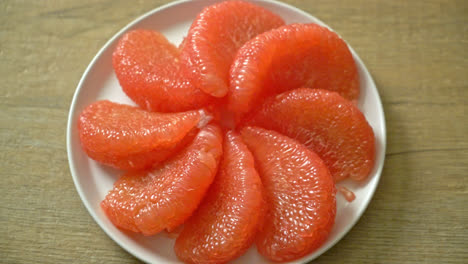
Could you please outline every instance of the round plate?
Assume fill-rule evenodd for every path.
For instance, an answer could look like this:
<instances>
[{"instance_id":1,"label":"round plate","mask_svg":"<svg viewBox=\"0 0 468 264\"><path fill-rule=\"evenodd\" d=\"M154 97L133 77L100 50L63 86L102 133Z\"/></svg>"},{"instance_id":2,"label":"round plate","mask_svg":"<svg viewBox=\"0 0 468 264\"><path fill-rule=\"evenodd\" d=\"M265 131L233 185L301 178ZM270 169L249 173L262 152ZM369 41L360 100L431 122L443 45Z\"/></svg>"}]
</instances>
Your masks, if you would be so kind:
<instances>
[{"instance_id":1,"label":"round plate","mask_svg":"<svg viewBox=\"0 0 468 264\"><path fill-rule=\"evenodd\" d=\"M108 41L91 62L80 80L71 105L69 116L67 132L67 144L69 164L74 182L81 199L91 215L98 224L111 238L123 248L141 260L151 263L173 263L178 261L173 250L174 240L162 235L147 237L117 229L107 218L100 207L100 203L122 172L100 165L88 158L81 148L77 127L77 119L81 111L88 105L100 99L108 99L112 101L135 105L123 92L120 87L113 70L111 61L112 53L120 36L133 29L142 28L160 31L171 41L177 45L181 42L193 20L204 7L220 1L195 0L197 1L177 1L154 10L138 18L120 31ZM334 245L347 233L358 220L365 210L372 197L378 183L383 165L385 150L385 121L382 105L375 85L369 73L361 60L351 48L359 70L361 85L361 93L358 105L363 112L374 131L376 138L376 164L372 173L365 182L357 183L351 181L340 183L353 191L356 195L355 202L347 203L341 195L337 195L337 212L335 225L327 241L317 250L311 254L292 263L304 263L317 257ZM296 8L283 3L264 0L253 0L252 2L268 9L284 18L288 24L292 22L325 24L316 18ZM271 263L258 254L253 246L246 254L237 259L232 263Z\"/></svg>"}]
</instances>

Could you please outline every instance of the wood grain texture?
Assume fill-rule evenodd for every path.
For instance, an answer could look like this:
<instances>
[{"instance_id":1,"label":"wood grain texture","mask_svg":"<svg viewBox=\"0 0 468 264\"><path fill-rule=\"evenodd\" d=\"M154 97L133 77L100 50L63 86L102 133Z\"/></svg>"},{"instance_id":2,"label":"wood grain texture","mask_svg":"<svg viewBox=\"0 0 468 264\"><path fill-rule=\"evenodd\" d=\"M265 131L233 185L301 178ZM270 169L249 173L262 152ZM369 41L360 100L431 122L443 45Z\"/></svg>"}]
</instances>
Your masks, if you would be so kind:
<instances>
[{"instance_id":1,"label":"wood grain texture","mask_svg":"<svg viewBox=\"0 0 468 264\"><path fill-rule=\"evenodd\" d=\"M388 143L385 167L380 184L369 207L359 222L344 239L313 263L468 263L468 106L468 1L461 0L439 1L433 0L423 1L331 0L291 1L286 2L315 15L333 28L355 48L375 79L384 104L388 133ZM105 235L86 211L74 187L68 166L65 143L67 116L73 93L81 75L97 51L114 33L141 14L170 1L48 0L44 1L22 0L18 1L2 0L0 4L0 182L0 263L139 263L136 259L127 253Z\"/></svg>"}]
</instances>

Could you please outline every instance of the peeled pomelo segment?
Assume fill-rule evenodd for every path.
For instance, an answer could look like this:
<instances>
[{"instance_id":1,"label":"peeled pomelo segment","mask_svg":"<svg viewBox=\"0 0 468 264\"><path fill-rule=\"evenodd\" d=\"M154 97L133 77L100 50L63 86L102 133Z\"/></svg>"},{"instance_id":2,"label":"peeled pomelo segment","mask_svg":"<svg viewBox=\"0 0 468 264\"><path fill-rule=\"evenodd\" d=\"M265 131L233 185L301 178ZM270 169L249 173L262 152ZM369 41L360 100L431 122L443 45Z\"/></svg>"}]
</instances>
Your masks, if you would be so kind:
<instances>
[{"instance_id":1,"label":"peeled pomelo segment","mask_svg":"<svg viewBox=\"0 0 468 264\"><path fill-rule=\"evenodd\" d=\"M262 181L267 207L265 219L255 241L260 254L273 261L289 261L300 258L312 252L321 246L326 240L334 224L336 210L335 187L332 177L320 157L298 142L276 132L254 127L246 127L241 130L242 138L254 156L257 169Z\"/></svg>"},{"instance_id":2,"label":"peeled pomelo segment","mask_svg":"<svg viewBox=\"0 0 468 264\"><path fill-rule=\"evenodd\" d=\"M223 97L228 92L228 85L229 69L233 59L238 49L247 41L261 33L274 28L284 25L284 21L280 17L261 7L253 4L241 1L226 1L206 7L196 18L190 28L182 49L182 60L191 81L194 84L205 92L216 97Z\"/></svg>"},{"instance_id":3,"label":"peeled pomelo segment","mask_svg":"<svg viewBox=\"0 0 468 264\"><path fill-rule=\"evenodd\" d=\"M82 147L89 157L99 162L116 168L128 170L136 170L150 168L153 164L164 160L185 146L189 141L186 136L191 132L195 133L198 125L209 118L203 110L190 111L179 113L152 113L133 106L125 105L103 100L94 103L85 108L79 117L78 128Z\"/></svg>"},{"instance_id":4,"label":"peeled pomelo segment","mask_svg":"<svg viewBox=\"0 0 468 264\"><path fill-rule=\"evenodd\" d=\"M237 53L230 70L230 84L228 96L229 108L240 116L248 112L257 104L261 98L284 91L301 87L309 87L336 91L349 100L359 98L359 77L356 65L348 46L337 34L324 27L314 24L292 24L268 31L247 42Z\"/></svg>"},{"instance_id":5,"label":"peeled pomelo segment","mask_svg":"<svg viewBox=\"0 0 468 264\"><path fill-rule=\"evenodd\" d=\"M215 178L200 206L195 212L193 216L184 223L184 229L176 240L175 251L179 259L187 263L224 263L236 258L244 253L252 245L260 220L263 216L263 210L262 185L258 174L254 166L254 160L250 152L242 141L241 137L235 132L229 131L225 136L222 161L218 173Z\"/></svg>"},{"instance_id":6,"label":"peeled pomelo segment","mask_svg":"<svg viewBox=\"0 0 468 264\"><path fill-rule=\"evenodd\" d=\"M110 154L106 152L93 152L89 150L87 151L87 155L93 159L102 163L119 169L128 171L143 170L148 169L171 157L177 153L189 144L194 138L198 131L198 128L194 128L180 141L171 147L165 148L157 148L151 151L134 154L122 155L116 155Z\"/></svg>"},{"instance_id":7,"label":"peeled pomelo segment","mask_svg":"<svg viewBox=\"0 0 468 264\"><path fill-rule=\"evenodd\" d=\"M213 102L213 98L203 92L192 84L182 72L180 61L180 50L168 41L165 36L158 32L149 30L138 29L128 32L120 39L114 52L112 60L115 73L124 92L135 102L142 108L150 111L163 112L177 112L191 110L203 107Z\"/></svg>"},{"instance_id":8,"label":"peeled pomelo segment","mask_svg":"<svg viewBox=\"0 0 468 264\"><path fill-rule=\"evenodd\" d=\"M374 167L375 159L375 141L373 131L365 117L355 105L335 92L316 89L301 88L285 92L266 100L257 111L253 112L247 124L274 130L297 140L318 154L328 167L336 182L349 177L354 180L362 180L366 179Z\"/></svg>"},{"instance_id":9,"label":"peeled pomelo segment","mask_svg":"<svg viewBox=\"0 0 468 264\"><path fill-rule=\"evenodd\" d=\"M143 172L130 172L125 174L115 183L113 188L102 202L101 207L114 225L120 228L148 235L153 235L165 229L172 231L186 220L198 206L214 178L222 152L222 136L220 128L214 125L208 125L199 132L191 144L185 149L172 158L151 171Z\"/></svg>"}]
</instances>

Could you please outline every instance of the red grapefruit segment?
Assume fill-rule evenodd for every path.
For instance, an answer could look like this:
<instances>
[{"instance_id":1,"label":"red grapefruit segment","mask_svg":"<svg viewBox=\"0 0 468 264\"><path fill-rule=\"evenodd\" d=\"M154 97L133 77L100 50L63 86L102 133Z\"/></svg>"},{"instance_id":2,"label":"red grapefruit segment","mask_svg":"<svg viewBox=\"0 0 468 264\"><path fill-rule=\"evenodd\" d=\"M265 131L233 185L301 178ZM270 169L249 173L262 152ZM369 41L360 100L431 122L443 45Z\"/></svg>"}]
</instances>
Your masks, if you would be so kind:
<instances>
[{"instance_id":1,"label":"red grapefruit segment","mask_svg":"<svg viewBox=\"0 0 468 264\"><path fill-rule=\"evenodd\" d=\"M225 263L243 254L252 244L262 213L263 202L261 181L254 167L254 159L238 134L231 131L225 135L223 160L217 175L206 196L193 216L184 224L184 228L176 241L175 250L178 258L187 263Z\"/></svg>"},{"instance_id":2,"label":"red grapefruit segment","mask_svg":"<svg viewBox=\"0 0 468 264\"><path fill-rule=\"evenodd\" d=\"M196 209L215 176L222 151L222 136L220 128L214 125L208 125L200 131L192 143L180 153L153 170L146 172L130 172L125 174L114 184L114 188L108 194L101 204L102 208L114 225L120 228L149 235L153 235L165 229L172 230L184 222Z\"/></svg>"},{"instance_id":3,"label":"red grapefruit segment","mask_svg":"<svg viewBox=\"0 0 468 264\"><path fill-rule=\"evenodd\" d=\"M150 111L165 112L177 112L190 110L200 108L212 102L211 97L192 85L182 72L180 61L180 50L168 41L165 36L160 33L155 31L139 29L126 33L120 40L113 54L113 66L120 84L125 93L142 108Z\"/></svg>"},{"instance_id":4,"label":"red grapefruit segment","mask_svg":"<svg viewBox=\"0 0 468 264\"><path fill-rule=\"evenodd\" d=\"M288 261L300 258L312 252L323 244L327 238L333 226L336 212L335 189L333 179L323 161L314 153L296 141L276 132L254 127L245 127L241 132L244 141L253 154L264 188L266 202L268 206L265 221L257 236L256 242L259 253L273 261Z\"/></svg>"},{"instance_id":5,"label":"red grapefruit segment","mask_svg":"<svg viewBox=\"0 0 468 264\"><path fill-rule=\"evenodd\" d=\"M304 86L335 91L349 99L356 99L359 95L359 77L356 65L347 44L335 33L324 27L314 24L291 24L264 33L247 42L237 53L230 70L230 84L228 96L229 108L239 115L246 113L257 103L260 98L276 93Z\"/></svg>"},{"instance_id":6,"label":"red grapefruit segment","mask_svg":"<svg viewBox=\"0 0 468 264\"><path fill-rule=\"evenodd\" d=\"M197 17L193 23L184 42L182 56L185 65L191 81L207 93L217 97L223 97L228 92L228 73L233 59L237 51L245 42L263 32L284 25L284 21L278 16L263 8L253 4L241 1L226 1L206 7Z\"/></svg>"},{"instance_id":7,"label":"red grapefruit segment","mask_svg":"<svg viewBox=\"0 0 468 264\"><path fill-rule=\"evenodd\" d=\"M364 180L370 173L374 166L375 160L375 143L374 134L372 129L359 109L351 102L342 97L337 93L324 90L303 88L285 92L275 97L272 97L265 101L258 111L253 114L248 124L258 126L277 131L297 140L318 154L328 167L335 180L339 181L349 177L355 180Z\"/></svg>"},{"instance_id":8,"label":"red grapefruit segment","mask_svg":"<svg viewBox=\"0 0 468 264\"><path fill-rule=\"evenodd\" d=\"M117 168L127 170L136 170L150 168L153 164L164 160L187 144L190 140L187 136L190 132L194 133L198 124L207 118L202 110L168 114L153 113L145 111L136 107L115 103L103 99L90 105L79 116L78 128L82 147L89 157L101 163Z\"/></svg>"}]
</instances>

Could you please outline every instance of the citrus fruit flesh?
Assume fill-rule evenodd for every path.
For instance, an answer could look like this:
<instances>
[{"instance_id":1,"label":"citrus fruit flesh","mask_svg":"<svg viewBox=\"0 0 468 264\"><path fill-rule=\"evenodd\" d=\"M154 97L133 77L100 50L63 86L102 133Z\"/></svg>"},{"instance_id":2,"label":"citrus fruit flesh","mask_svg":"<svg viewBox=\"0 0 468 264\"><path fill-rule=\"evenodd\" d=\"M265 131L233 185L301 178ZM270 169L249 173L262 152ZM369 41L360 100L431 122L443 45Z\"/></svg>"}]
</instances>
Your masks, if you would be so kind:
<instances>
[{"instance_id":1,"label":"citrus fruit flesh","mask_svg":"<svg viewBox=\"0 0 468 264\"><path fill-rule=\"evenodd\" d=\"M101 207L113 224L117 227L146 235L153 235L165 229L172 230L184 222L198 206L206 191L212 182L217 171L218 163L222 154L222 138L221 129L215 125L206 125L197 135L191 144L181 152L154 169L144 172L129 172L125 174L114 184L114 188L110 191L102 202Z\"/></svg>"},{"instance_id":2,"label":"citrus fruit flesh","mask_svg":"<svg viewBox=\"0 0 468 264\"><path fill-rule=\"evenodd\" d=\"M262 181L267 207L265 219L256 238L256 243L259 253L273 261L290 261L304 256L312 252L323 244L327 238L334 224L336 210L335 187L333 180L327 168L319 156L296 141L273 131L252 127L246 127L241 130L242 138L254 156L257 168Z\"/></svg>"},{"instance_id":3,"label":"citrus fruit flesh","mask_svg":"<svg viewBox=\"0 0 468 264\"><path fill-rule=\"evenodd\" d=\"M113 66L117 77L124 92L135 102L141 107L149 111L164 112L178 112L197 109L213 102L210 96L204 93L190 82L182 72L180 60L180 50L168 41L165 36L158 32L150 30L138 29L126 33L119 41L112 57Z\"/></svg>"},{"instance_id":4,"label":"citrus fruit flesh","mask_svg":"<svg viewBox=\"0 0 468 264\"><path fill-rule=\"evenodd\" d=\"M284 21L280 17L261 7L247 2L239 1L226 1L209 6L202 10L190 27L187 37L183 42L182 53L183 63L187 70L187 73L192 83L207 93L217 97L221 97L225 96L228 90L228 83L229 69L233 59L238 49L247 41L261 33L274 28L284 25Z\"/></svg>"},{"instance_id":5,"label":"citrus fruit flesh","mask_svg":"<svg viewBox=\"0 0 468 264\"><path fill-rule=\"evenodd\" d=\"M241 255L251 246L258 227L259 222L263 215L263 208L262 187L260 178L254 166L254 159L238 134L230 130L225 136L222 161L218 172L204 199L192 217L185 222L183 230L176 240L175 251L179 259L187 263L224 263L236 258Z\"/></svg>"},{"instance_id":6,"label":"citrus fruit flesh","mask_svg":"<svg viewBox=\"0 0 468 264\"><path fill-rule=\"evenodd\" d=\"M238 52L233 61L230 71L230 83L228 97L229 109L239 115L245 114L255 106L261 98L280 92L301 87L308 87L336 91L346 98L352 100L359 97L359 75L352 55L347 45L336 33L316 24L291 24L274 29L259 35L246 43Z\"/></svg>"},{"instance_id":7,"label":"citrus fruit flesh","mask_svg":"<svg viewBox=\"0 0 468 264\"><path fill-rule=\"evenodd\" d=\"M101 163L117 168L127 170L138 170L148 168L157 163L166 159L186 145L197 129L197 126L209 118L203 110L190 111L179 113L156 113L148 112L137 107L115 103L105 100L92 103L82 111L79 117L78 126L81 145L89 157ZM188 137L191 132L192 136Z\"/></svg>"},{"instance_id":8,"label":"citrus fruit flesh","mask_svg":"<svg viewBox=\"0 0 468 264\"><path fill-rule=\"evenodd\" d=\"M88 149L87 153L88 156L101 163L121 170L130 171L145 170L155 166L161 162L171 157L180 151L192 141L198 131L198 128L194 128L181 140L170 147L159 147L149 151L134 154L120 155L111 154L106 152L94 152Z\"/></svg>"},{"instance_id":9,"label":"citrus fruit flesh","mask_svg":"<svg viewBox=\"0 0 468 264\"><path fill-rule=\"evenodd\" d=\"M367 178L375 164L375 141L373 131L362 112L350 101L344 98L337 93L325 90L304 88L300 88L286 92L266 100L252 116L248 124L274 130L297 140L318 154L325 163L337 182L349 177L354 180L363 180Z\"/></svg>"},{"instance_id":10,"label":"citrus fruit flesh","mask_svg":"<svg viewBox=\"0 0 468 264\"><path fill-rule=\"evenodd\" d=\"M78 126L81 143L88 156L101 163L127 171L117 180L100 205L102 210L116 227L148 236L164 231L168 237L176 238L174 249L178 258L187 263L226 263L244 254L254 242L261 255L274 262L293 261L314 252L326 241L334 225L336 213L336 191L340 192L349 202L355 199L355 194L344 186L335 187L335 183L344 179L363 180L371 173L375 160L374 134L364 116L353 103L359 96L359 74L352 54L347 45L335 32L316 24L286 24L281 17L259 6L243 1L225 1L204 8L194 21L182 42L177 48L160 32L142 29L133 30L123 35L112 54L112 64L122 89L140 108L102 101L90 105L79 116Z\"/></svg>"},{"instance_id":11,"label":"citrus fruit flesh","mask_svg":"<svg viewBox=\"0 0 468 264\"><path fill-rule=\"evenodd\" d=\"M337 189L338 192L342 194L345 199L349 202L353 202L354 201L356 197L354 193L355 192L353 192L347 188L343 186L338 186Z\"/></svg>"}]
</instances>

